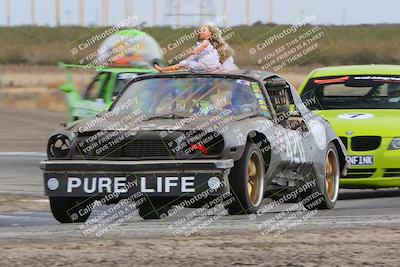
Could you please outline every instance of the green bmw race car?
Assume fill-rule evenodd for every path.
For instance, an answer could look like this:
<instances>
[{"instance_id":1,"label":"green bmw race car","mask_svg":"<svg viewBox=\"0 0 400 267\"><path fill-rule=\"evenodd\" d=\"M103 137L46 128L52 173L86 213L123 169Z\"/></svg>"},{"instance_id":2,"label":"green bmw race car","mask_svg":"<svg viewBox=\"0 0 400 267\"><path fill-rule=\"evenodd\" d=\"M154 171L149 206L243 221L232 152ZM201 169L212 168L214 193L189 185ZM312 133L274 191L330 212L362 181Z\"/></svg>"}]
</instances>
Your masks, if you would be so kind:
<instances>
[{"instance_id":1,"label":"green bmw race car","mask_svg":"<svg viewBox=\"0 0 400 267\"><path fill-rule=\"evenodd\" d=\"M312 71L305 80L299 90L303 102L312 110L317 110L328 121L347 148L348 160L352 164L346 176L341 177L340 184L342 188L365 188L400 187L400 66L388 65L360 65L358 66L345 66L321 68Z\"/></svg>"}]
</instances>

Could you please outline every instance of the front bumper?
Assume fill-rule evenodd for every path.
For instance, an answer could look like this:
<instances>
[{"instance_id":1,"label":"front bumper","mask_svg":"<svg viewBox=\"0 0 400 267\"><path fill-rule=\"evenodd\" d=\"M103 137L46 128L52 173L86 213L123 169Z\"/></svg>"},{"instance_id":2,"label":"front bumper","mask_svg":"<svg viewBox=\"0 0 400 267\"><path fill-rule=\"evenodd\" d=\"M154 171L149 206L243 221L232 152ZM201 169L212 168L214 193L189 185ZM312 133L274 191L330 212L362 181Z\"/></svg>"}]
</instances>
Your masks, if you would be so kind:
<instances>
[{"instance_id":1,"label":"front bumper","mask_svg":"<svg viewBox=\"0 0 400 267\"><path fill-rule=\"evenodd\" d=\"M377 188L400 187L400 150L386 150L392 138L384 138L382 144L379 149L373 151L357 152L349 151L348 155L370 155L374 156L374 164L370 166L352 166L348 171L347 176L340 179L340 186L343 188Z\"/></svg>"},{"instance_id":2,"label":"front bumper","mask_svg":"<svg viewBox=\"0 0 400 267\"><path fill-rule=\"evenodd\" d=\"M351 179L341 178L340 182L340 186L341 188L354 189L381 188L400 187L400 177L396 178L391 178L379 177L377 178L363 178Z\"/></svg>"},{"instance_id":3,"label":"front bumper","mask_svg":"<svg viewBox=\"0 0 400 267\"><path fill-rule=\"evenodd\" d=\"M170 197L193 196L201 193L207 191L209 196L219 196L229 191L228 174L233 165L233 159L223 159L219 160L211 159L198 159L194 160L168 160L146 161L109 161L91 160L87 161L77 160L49 160L40 162L40 167L44 172L44 185L46 195L64 197L68 196L75 197L90 197L99 198L111 194L117 194L121 198L126 198L138 192L151 196L162 197Z\"/></svg>"}]
</instances>

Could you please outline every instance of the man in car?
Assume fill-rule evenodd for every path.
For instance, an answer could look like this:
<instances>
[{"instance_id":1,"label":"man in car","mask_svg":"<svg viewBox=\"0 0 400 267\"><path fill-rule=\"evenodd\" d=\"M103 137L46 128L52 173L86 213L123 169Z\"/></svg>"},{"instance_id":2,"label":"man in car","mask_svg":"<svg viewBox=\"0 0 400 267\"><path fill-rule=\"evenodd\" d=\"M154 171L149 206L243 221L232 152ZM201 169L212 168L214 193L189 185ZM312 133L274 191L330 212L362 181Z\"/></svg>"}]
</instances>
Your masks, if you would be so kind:
<instances>
[{"instance_id":1,"label":"man in car","mask_svg":"<svg viewBox=\"0 0 400 267\"><path fill-rule=\"evenodd\" d=\"M400 84L396 83L390 83L388 86L388 102L391 103L396 103L400 102Z\"/></svg>"}]
</instances>

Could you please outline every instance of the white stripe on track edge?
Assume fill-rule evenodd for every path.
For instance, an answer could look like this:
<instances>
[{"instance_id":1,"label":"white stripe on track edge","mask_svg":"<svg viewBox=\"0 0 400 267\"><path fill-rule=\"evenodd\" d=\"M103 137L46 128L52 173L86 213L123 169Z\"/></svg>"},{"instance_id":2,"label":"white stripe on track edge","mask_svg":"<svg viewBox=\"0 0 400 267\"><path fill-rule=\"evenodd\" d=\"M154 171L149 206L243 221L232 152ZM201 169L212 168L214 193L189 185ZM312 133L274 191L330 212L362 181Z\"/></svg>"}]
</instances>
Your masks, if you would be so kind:
<instances>
[{"instance_id":1,"label":"white stripe on track edge","mask_svg":"<svg viewBox=\"0 0 400 267\"><path fill-rule=\"evenodd\" d=\"M45 157L47 156L46 153L38 152L0 152L0 156L13 156L30 157Z\"/></svg>"}]
</instances>

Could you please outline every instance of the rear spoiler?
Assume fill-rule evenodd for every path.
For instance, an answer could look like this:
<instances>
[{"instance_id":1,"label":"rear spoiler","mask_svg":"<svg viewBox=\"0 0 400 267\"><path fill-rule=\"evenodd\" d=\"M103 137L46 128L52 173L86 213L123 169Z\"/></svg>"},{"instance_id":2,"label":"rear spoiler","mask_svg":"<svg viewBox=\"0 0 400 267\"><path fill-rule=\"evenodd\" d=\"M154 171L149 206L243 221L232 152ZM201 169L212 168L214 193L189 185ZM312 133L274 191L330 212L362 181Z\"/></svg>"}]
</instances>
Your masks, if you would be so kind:
<instances>
[{"instance_id":1,"label":"rear spoiler","mask_svg":"<svg viewBox=\"0 0 400 267\"><path fill-rule=\"evenodd\" d=\"M66 64L62 62L58 62L58 66L59 68L68 69L87 69L87 67L83 65L71 64Z\"/></svg>"},{"instance_id":2,"label":"rear spoiler","mask_svg":"<svg viewBox=\"0 0 400 267\"><path fill-rule=\"evenodd\" d=\"M98 71L110 69L114 69L121 68L130 69L131 72L140 73L155 73L156 71L149 65L141 65L127 66L123 65L107 66L91 66L89 67L85 65L71 64L66 64L62 62L58 62L58 67L64 69L69 70L76 69L85 70L83 71L91 70Z\"/></svg>"}]
</instances>

